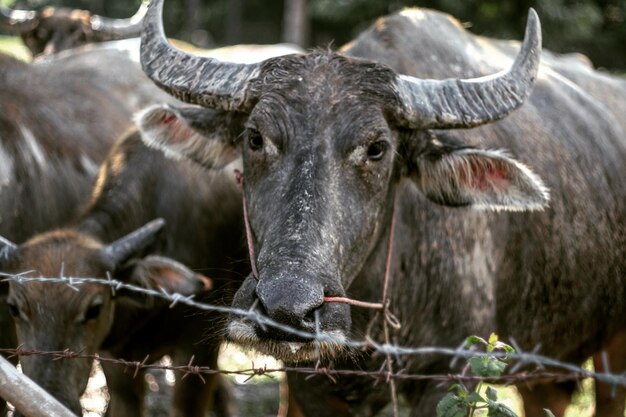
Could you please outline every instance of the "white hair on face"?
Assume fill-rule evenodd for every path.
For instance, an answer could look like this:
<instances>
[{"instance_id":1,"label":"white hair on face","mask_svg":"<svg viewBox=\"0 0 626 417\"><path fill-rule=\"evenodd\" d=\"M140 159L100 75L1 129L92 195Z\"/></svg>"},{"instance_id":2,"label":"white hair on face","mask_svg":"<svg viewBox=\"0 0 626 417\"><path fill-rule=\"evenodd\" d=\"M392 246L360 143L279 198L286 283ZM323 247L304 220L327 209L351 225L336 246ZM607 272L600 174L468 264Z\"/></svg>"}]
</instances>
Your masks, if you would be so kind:
<instances>
[{"instance_id":1,"label":"white hair on face","mask_svg":"<svg viewBox=\"0 0 626 417\"><path fill-rule=\"evenodd\" d=\"M3 187L9 184L13 181L14 177L14 162L12 157L5 149L2 145L1 138L0 139L0 192Z\"/></svg>"},{"instance_id":2,"label":"white hair on face","mask_svg":"<svg viewBox=\"0 0 626 417\"><path fill-rule=\"evenodd\" d=\"M337 340L331 342L327 341L319 342L289 342L283 341L265 340L258 337L252 325L244 320L233 320L228 326L227 332L229 339L238 345L246 349L251 349L263 354L272 356L279 360L295 363L330 359L338 357L352 356L350 350L345 346L346 338L341 331L321 332L318 334Z\"/></svg>"}]
</instances>

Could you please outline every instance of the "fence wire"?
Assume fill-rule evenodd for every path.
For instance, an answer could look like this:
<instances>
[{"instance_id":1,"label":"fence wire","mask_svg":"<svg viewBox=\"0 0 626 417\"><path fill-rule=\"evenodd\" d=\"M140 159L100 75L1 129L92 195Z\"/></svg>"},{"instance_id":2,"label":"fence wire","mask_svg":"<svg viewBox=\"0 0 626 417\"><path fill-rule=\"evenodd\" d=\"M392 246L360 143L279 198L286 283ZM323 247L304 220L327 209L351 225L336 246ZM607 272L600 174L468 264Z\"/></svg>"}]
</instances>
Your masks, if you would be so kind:
<instances>
[{"instance_id":1,"label":"fence wire","mask_svg":"<svg viewBox=\"0 0 626 417\"><path fill-rule=\"evenodd\" d=\"M166 365L158 363L148 363L148 355L143 361L132 361L116 358L110 358L97 354L91 355L72 351L68 349L60 351L48 351L30 350L20 347L12 349L0 349L0 353L10 357L19 356L50 356L53 360L86 359L97 360L101 363L109 363L123 366L131 370L135 378L141 370L169 370L179 374L184 378L190 375L196 375L204 381L203 375L236 375L248 377L247 381L257 376L271 376L288 372L295 372L314 376L318 375L327 377L334 381L334 376L352 376L369 378L375 381L393 379L400 381L425 381L452 382L483 382L501 384L508 384L524 382L548 382L577 381L588 378L592 378L626 387L624 376L618 376L606 373L597 373L581 368L581 371L564 373L538 369L512 374L506 374L499 377L484 377L462 374L410 374L402 371L394 372L389 372L385 370L374 371L339 369L334 369L326 367L291 367L287 366L271 368L265 367L255 367L253 362L250 368L233 370L223 369L214 369L206 366L194 365L193 358L187 365ZM433 348L435 352L440 353L439 348ZM473 352L473 356L480 356L478 352Z\"/></svg>"},{"instance_id":2,"label":"fence wire","mask_svg":"<svg viewBox=\"0 0 626 417\"><path fill-rule=\"evenodd\" d=\"M261 375L270 375L287 372L295 372L312 375L324 375L331 379L335 376L351 376L366 377L376 380L409 380L458 381L482 381L505 384L532 381L559 381L592 378L597 381L616 386L626 387L626 373L619 374L611 373L606 360L603 373L585 369L577 364L573 364L541 355L537 346L531 351L525 351L512 340L515 353L497 352L485 353L466 348L464 344L457 348L443 347L412 347L378 342L367 336L364 340L341 339L328 334L306 332L277 322L253 310L245 310L231 307L219 306L196 301L193 295L188 296L163 290L148 289L111 278L60 277L56 278L36 277L25 277L31 270L18 274L0 273L4 281L11 281L22 284L32 282L58 283L79 291L78 285L88 283L109 286L113 293L122 289L162 299L168 302L170 307L182 304L205 311L238 315L254 321L261 326L269 326L290 334L320 343L327 342L339 344L355 349L367 349L385 356L390 355L394 357L429 355L435 354L449 356L451 360L451 367L459 360L480 356L487 356L491 358L508 358L515 362L504 375L497 377L481 377L463 374L413 374L400 370L394 372L389 368L384 367L377 371L372 371L345 369L334 369L327 366L303 367L286 367L272 368L251 366L247 369L236 370L216 369L193 364L193 359L187 365L175 366L147 363L148 357L141 361L131 361L94 355L88 355L68 350L58 351L38 351L25 349L21 347L13 349L0 349L1 353L9 356L44 355L49 356L56 360L79 358L95 359L127 367L136 373L144 369L170 370L185 375L210 375L214 374L243 375L251 378Z\"/></svg>"},{"instance_id":3,"label":"fence wire","mask_svg":"<svg viewBox=\"0 0 626 417\"><path fill-rule=\"evenodd\" d=\"M547 382L578 381L588 378L611 385L614 394L618 386L626 387L626 373L616 374L610 372L607 354L602 355L604 373L585 369L580 366L541 355L537 346L531 351L524 351L512 340L516 352L479 352L462 344L456 349L445 347L408 347L389 343L389 325L395 327L399 324L389 310L387 303L383 307L383 323L385 342L376 341L367 334L363 340L348 339L319 332L319 322L316 314L316 333L306 332L275 321L259 313L254 305L248 310L214 305L197 301L194 296L146 288L116 280L107 275L107 279L82 277L65 277L62 270L60 278L27 277L33 270L17 274L0 273L1 281L11 281L21 284L33 282L55 283L67 286L76 291L80 291L78 286L88 283L109 286L113 294L122 289L167 301L170 307L182 304L204 311L238 315L255 322L263 328L270 327L315 343L328 343L353 349L367 350L384 356L384 363L378 371L339 369L317 363L315 367L294 367L286 366L273 368L252 366L246 369L233 370L212 368L194 364L193 356L186 365L166 365L149 362L150 354L141 361L133 361L68 350L54 351L29 350L21 346L14 349L0 349L0 354L19 357L37 355L50 356L53 360L88 359L119 365L131 370L134 378L143 370L167 370L182 374L181 380L193 374L206 383L204 376L217 374L246 376L248 380L258 376L272 376L278 373L294 372L308 375L308 377L323 376L336 383L339 376L351 376L371 379L374 383L384 380L389 384L394 417L398 416L398 402L395 383L399 381L430 381L463 383L478 382L505 384L528 382ZM433 354L449 356L451 369L458 360L478 357L503 358L514 361L513 366L508 368L507 372L497 377L484 377L467 374L467 366L458 374L414 374L401 370L394 370L394 362L399 364L401 357Z\"/></svg>"}]
</instances>

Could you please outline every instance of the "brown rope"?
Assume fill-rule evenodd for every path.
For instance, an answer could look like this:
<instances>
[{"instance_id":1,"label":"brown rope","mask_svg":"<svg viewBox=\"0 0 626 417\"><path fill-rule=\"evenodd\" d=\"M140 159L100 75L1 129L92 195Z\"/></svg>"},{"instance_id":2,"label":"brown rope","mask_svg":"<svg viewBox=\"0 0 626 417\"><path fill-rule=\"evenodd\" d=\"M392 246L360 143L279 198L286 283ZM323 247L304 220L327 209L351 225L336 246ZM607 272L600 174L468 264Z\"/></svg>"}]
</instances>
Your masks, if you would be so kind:
<instances>
[{"instance_id":1,"label":"brown rope","mask_svg":"<svg viewBox=\"0 0 626 417\"><path fill-rule=\"evenodd\" d=\"M393 246L397 213L397 204L398 194L395 190L394 196L389 238L387 250L382 299L382 303L375 303L356 300L345 297L324 297L324 302L340 302L359 307L380 310L383 312L383 327L386 345L390 345L390 338L389 325L396 329L400 328L400 322L389 310L388 290L391 273L391 267L393 252ZM259 281L259 275L257 270L253 239L247 211L247 202L243 188L244 182L244 177L241 171L235 170L236 180L242 191L243 209L244 221L251 265L253 277ZM393 361L390 353L387 353L385 362L388 374L387 381L390 386L394 417L398 417L398 406L397 393L395 381L391 376L393 375Z\"/></svg>"},{"instance_id":2,"label":"brown rope","mask_svg":"<svg viewBox=\"0 0 626 417\"><path fill-rule=\"evenodd\" d=\"M345 297L324 297L324 302L341 302L358 307L381 310L385 313L385 320L390 322L393 328L399 328L399 322L388 310L386 306L387 294L391 273L391 263L393 251L393 242L395 232L397 197L395 192L394 199L391 226L386 259L386 263L383 287L382 303L375 303L356 300ZM242 192L243 215L250 262L253 276L256 280L260 280L256 264L256 260L252 230L250 224L247 209L247 202L244 190L244 175L241 171L236 169L235 174L236 180Z\"/></svg>"},{"instance_id":3,"label":"brown rope","mask_svg":"<svg viewBox=\"0 0 626 417\"><path fill-rule=\"evenodd\" d=\"M249 223L249 218L247 210L247 202L244 189L243 190L244 182L244 176L242 172L238 170L235 170L235 175L237 183L242 191L243 209L243 213L246 236L250 261L252 272L253 277L257 280L259 280L259 276L258 271L256 265L256 257L255 255L253 237L251 227Z\"/></svg>"}]
</instances>

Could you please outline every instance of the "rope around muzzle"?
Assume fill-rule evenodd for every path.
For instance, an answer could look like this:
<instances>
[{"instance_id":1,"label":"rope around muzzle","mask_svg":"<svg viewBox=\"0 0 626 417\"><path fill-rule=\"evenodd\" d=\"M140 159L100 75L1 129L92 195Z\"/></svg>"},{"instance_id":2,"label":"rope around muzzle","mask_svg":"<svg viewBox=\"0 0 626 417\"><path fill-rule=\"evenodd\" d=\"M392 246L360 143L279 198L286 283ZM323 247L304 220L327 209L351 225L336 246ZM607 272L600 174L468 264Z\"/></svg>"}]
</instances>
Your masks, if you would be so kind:
<instances>
[{"instance_id":1,"label":"rope around muzzle","mask_svg":"<svg viewBox=\"0 0 626 417\"><path fill-rule=\"evenodd\" d=\"M386 322L395 329L401 328L401 324L395 315L392 314L389 309L390 303L388 299L388 293L389 283L391 276L391 266L393 254L393 245L397 212L397 190L394 195L391 224L391 227L387 249L385 272L383 284L383 291L382 302L378 303L369 302L351 299L346 297L324 297L324 302L328 303L335 302L348 304L357 307L365 308L382 311ZM249 220L247 208L247 201L244 189L244 175L240 170L236 169L234 171L237 184L242 192L242 197L244 224L252 274L257 281L259 280L259 275L256 263L256 258L254 246L253 235Z\"/></svg>"}]
</instances>

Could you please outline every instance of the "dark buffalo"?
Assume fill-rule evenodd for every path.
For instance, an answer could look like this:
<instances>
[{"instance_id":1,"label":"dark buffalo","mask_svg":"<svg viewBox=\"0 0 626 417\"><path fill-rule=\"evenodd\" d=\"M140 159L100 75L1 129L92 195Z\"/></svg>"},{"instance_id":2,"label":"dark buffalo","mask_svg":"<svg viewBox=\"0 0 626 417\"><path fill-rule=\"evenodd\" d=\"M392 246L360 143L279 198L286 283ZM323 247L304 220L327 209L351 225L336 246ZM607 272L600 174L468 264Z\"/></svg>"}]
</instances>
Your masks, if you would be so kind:
<instances>
[{"instance_id":1,"label":"dark buffalo","mask_svg":"<svg viewBox=\"0 0 626 417\"><path fill-rule=\"evenodd\" d=\"M327 361L336 366L378 370L383 358L345 350L340 340L363 337L368 330L374 340L383 341L381 319L371 322L375 313L328 300L328 296L380 302L395 194L397 211L388 300L402 327L390 335L393 342L408 346L456 346L468 335L496 331L504 338L514 338L523 349L541 346L541 353L576 364L604 348L623 353L626 281L622 279L625 263L626 184L623 179L626 156L626 81L595 72L575 59L546 55L549 64L540 66L540 30L537 16L531 11L523 46L470 35L453 18L434 12L411 9L381 20L339 53L321 52L270 59L255 65L239 65L185 54L172 48L164 37L160 17L162 0L151 4L143 34L142 61L145 72L162 88L187 102L247 116L245 135L235 143L214 139L206 142L171 140L156 143L210 167L223 165L236 149L243 154L246 197L259 277L248 277L235 297L234 307L256 309L279 322L303 331L318 331L336 341L322 344L234 316L229 320L229 339L292 362ZM372 415L389 400L387 387L364 378L337 377L338 383L292 374L288 379L307 416ZM528 417L543 415L542 406L561 416L572 390L566 385L521 386ZM434 383L398 381L414 416L433 415L437 388ZM449 373L449 358L433 355L401 357L395 367L409 373ZM597 404L596 415L622 415L625 391L619 388L616 397ZM625 370L621 359L610 365L613 373Z\"/></svg>"},{"instance_id":2,"label":"dark buffalo","mask_svg":"<svg viewBox=\"0 0 626 417\"><path fill-rule=\"evenodd\" d=\"M22 245L7 247L2 269L11 273L32 270L35 276L81 276L106 278L108 272L118 279L185 293L196 292L198 279L172 258L212 277L212 290L202 298L207 303L227 305L249 270L243 236L241 194L237 187L232 170L208 173L191 162L167 160L161 152L145 147L140 135L171 135L175 138L194 137L201 142L205 136L219 135L231 139L235 134L219 127L231 125L228 121L213 117L215 112L200 108L177 110L166 107L156 107L143 114L140 123L142 133L134 132L117 144L101 167L88 208L73 227L45 233L34 237ZM195 364L217 368L217 355L226 320L218 314L205 315L181 304L170 310L169 303L157 302L153 305L136 301L137 296L122 294L112 297L110 288L98 284L81 285L78 293L69 287L51 283L11 283L8 301L10 310L15 319L19 343L26 349L83 351L89 354L101 351L113 357L141 361L149 354L148 361L152 362L169 353L175 365L186 365L193 356ZM34 356L21 358L25 373L74 411L81 415L79 398L86 386L92 361L54 361L47 357ZM111 397L108 416L143 416L144 383L142 373L137 377L121 367L103 363ZM225 393L217 376L190 376L177 382L170 416L205 416L212 403L216 388ZM167 221L165 235L147 250L148 243L154 241L159 224L139 227L157 216ZM215 411L218 416L230 415L226 399L222 397ZM120 237L128 233L135 237Z\"/></svg>"},{"instance_id":3,"label":"dark buffalo","mask_svg":"<svg viewBox=\"0 0 626 417\"><path fill-rule=\"evenodd\" d=\"M0 30L19 35L34 56L41 55L48 55L89 43L131 38L136 37L141 33L142 21L147 9L147 1L145 1L133 17L126 19L113 19L93 14L89 11L65 8L46 7L39 11L25 10L13 10L0 6Z\"/></svg>"},{"instance_id":4,"label":"dark buffalo","mask_svg":"<svg viewBox=\"0 0 626 417\"><path fill-rule=\"evenodd\" d=\"M0 235L16 242L21 242L33 235L63 224L76 216L79 204L87 198L100 163L105 157L115 140L133 125L132 114L144 106L157 102L171 101L171 97L156 88L145 76L137 64L128 58L127 53L111 50L93 50L35 64L27 64L0 53ZM8 286L0 282L0 347L15 347L13 325L7 311L5 302ZM0 401L0 416L4 411L4 402Z\"/></svg>"},{"instance_id":5,"label":"dark buffalo","mask_svg":"<svg viewBox=\"0 0 626 417\"><path fill-rule=\"evenodd\" d=\"M18 242L75 217L77 205L88 193L100 163L106 156L113 142L132 126L133 113L145 106L153 103L173 100L152 85L126 53L112 50L92 50L41 63L27 64L4 54L0 55L0 158L0 234Z\"/></svg>"}]
</instances>

